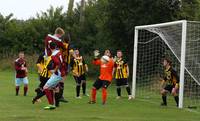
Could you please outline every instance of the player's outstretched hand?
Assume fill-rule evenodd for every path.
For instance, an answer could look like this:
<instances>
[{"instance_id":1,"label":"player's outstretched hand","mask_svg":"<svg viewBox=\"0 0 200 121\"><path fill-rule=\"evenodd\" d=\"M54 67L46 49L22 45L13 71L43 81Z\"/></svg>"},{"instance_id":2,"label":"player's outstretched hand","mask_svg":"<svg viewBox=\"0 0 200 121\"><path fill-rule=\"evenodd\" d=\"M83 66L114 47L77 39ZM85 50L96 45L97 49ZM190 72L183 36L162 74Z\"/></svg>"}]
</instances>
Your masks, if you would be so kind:
<instances>
[{"instance_id":1,"label":"player's outstretched hand","mask_svg":"<svg viewBox=\"0 0 200 121\"><path fill-rule=\"evenodd\" d=\"M97 58L100 54L99 50L95 50L94 53L94 57Z\"/></svg>"}]
</instances>

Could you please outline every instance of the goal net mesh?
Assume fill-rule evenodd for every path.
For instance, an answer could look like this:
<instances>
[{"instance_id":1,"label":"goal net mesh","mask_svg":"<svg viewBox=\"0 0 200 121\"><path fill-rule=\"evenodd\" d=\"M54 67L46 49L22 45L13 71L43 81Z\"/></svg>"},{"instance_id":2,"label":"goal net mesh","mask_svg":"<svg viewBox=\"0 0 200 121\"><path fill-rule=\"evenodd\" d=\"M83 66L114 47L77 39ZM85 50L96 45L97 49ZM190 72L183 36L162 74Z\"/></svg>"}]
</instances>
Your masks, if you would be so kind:
<instances>
[{"instance_id":1,"label":"goal net mesh","mask_svg":"<svg viewBox=\"0 0 200 121\"><path fill-rule=\"evenodd\" d=\"M181 48L182 38L182 23L179 24L159 27L152 27L138 30L138 43L137 60L136 83L136 97L140 99L147 100L151 100L152 102L156 102L161 101L160 91L161 89L161 80L164 74L164 69L162 63L162 59L165 57L169 57L172 61L172 65L175 70L180 77ZM185 67L185 72L184 79L185 77L184 88L184 106L200 106L200 23L196 22L187 22L187 35L186 44ZM172 96L168 96L168 101L169 105L175 105L175 103Z\"/></svg>"}]
</instances>

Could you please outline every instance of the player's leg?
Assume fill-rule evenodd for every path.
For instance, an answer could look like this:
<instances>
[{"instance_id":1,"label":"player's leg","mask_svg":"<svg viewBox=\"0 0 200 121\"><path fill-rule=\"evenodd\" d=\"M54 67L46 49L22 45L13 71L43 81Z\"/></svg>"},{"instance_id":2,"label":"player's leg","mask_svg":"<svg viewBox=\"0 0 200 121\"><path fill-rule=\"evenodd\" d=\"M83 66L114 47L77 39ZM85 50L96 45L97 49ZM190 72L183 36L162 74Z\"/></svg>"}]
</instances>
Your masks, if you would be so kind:
<instances>
[{"instance_id":1,"label":"player's leg","mask_svg":"<svg viewBox=\"0 0 200 121\"><path fill-rule=\"evenodd\" d=\"M80 77L74 76L74 77L76 84L76 98L81 98L80 95L80 91L81 81Z\"/></svg>"},{"instance_id":2,"label":"player's leg","mask_svg":"<svg viewBox=\"0 0 200 121\"><path fill-rule=\"evenodd\" d=\"M117 97L115 98L119 99L121 96L121 86L120 79L116 79L116 85Z\"/></svg>"},{"instance_id":3,"label":"player's leg","mask_svg":"<svg viewBox=\"0 0 200 121\"><path fill-rule=\"evenodd\" d=\"M60 102L60 98L63 96L60 94L60 82L56 87L54 91L55 93L55 106L58 107L59 107Z\"/></svg>"},{"instance_id":4,"label":"player's leg","mask_svg":"<svg viewBox=\"0 0 200 121\"><path fill-rule=\"evenodd\" d=\"M49 106L44 107L44 109L55 109L54 103L54 99L53 94L54 96L52 88L55 87L56 87L56 85L60 82L58 81L62 80L62 77L58 76L54 74L53 74L47 82L43 88L45 92L45 94L48 100Z\"/></svg>"},{"instance_id":5,"label":"player's leg","mask_svg":"<svg viewBox=\"0 0 200 121\"><path fill-rule=\"evenodd\" d=\"M59 95L61 95L60 99L58 100L61 102L63 102L67 103L68 102L64 97L64 80L66 79L66 75L65 75L62 80L62 81L59 82Z\"/></svg>"},{"instance_id":6,"label":"player's leg","mask_svg":"<svg viewBox=\"0 0 200 121\"><path fill-rule=\"evenodd\" d=\"M101 88L102 86L102 81L99 79L97 79L93 85L93 87L91 91L91 98L89 102L89 104L93 104L96 103L96 96L97 90Z\"/></svg>"},{"instance_id":7,"label":"player's leg","mask_svg":"<svg viewBox=\"0 0 200 121\"><path fill-rule=\"evenodd\" d=\"M178 88L174 87L172 90L172 94L174 97L175 103L176 101L176 105L178 108L179 99L178 95L177 91L178 93Z\"/></svg>"},{"instance_id":8,"label":"player's leg","mask_svg":"<svg viewBox=\"0 0 200 121\"><path fill-rule=\"evenodd\" d=\"M170 85L167 85L162 89L161 90L162 99L163 103L162 101L161 106L167 106L167 94L169 91L170 93L172 89Z\"/></svg>"},{"instance_id":9,"label":"player's leg","mask_svg":"<svg viewBox=\"0 0 200 121\"><path fill-rule=\"evenodd\" d=\"M131 91L130 87L128 83L128 79L124 79L123 83L124 82L123 86L124 85L126 88L126 90L128 94L128 100L131 100L132 98Z\"/></svg>"},{"instance_id":10,"label":"player's leg","mask_svg":"<svg viewBox=\"0 0 200 121\"><path fill-rule=\"evenodd\" d=\"M81 86L82 84L82 88L83 94L84 96L88 96L86 93L86 79L85 75L82 75L81 79L82 81Z\"/></svg>"},{"instance_id":11,"label":"player's leg","mask_svg":"<svg viewBox=\"0 0 200 121\"><path fill-rule=\"evenodd\" d=\"M44 85L45 85L49 78L47 78L40 76L40 82L39 87L35 90L37 93L37 95L33 98L32 102L33 104L39 99L45 95L45 93L43 89Z\"/></svg>"},{"instance_id":12,"label":"player's leg","mask_svg":"<svg viewBox=\"0 0 200 121\"><path fill-rule=\"evenodd\" d=\"M102 90L102 103L103 105L106 104L107 96L107 89L110 84L110 82L108 81L103 81Z\"/></svg>"},{"instance_id":13,"label":"player's leg","mask_svg":"<svg viewBox=\"0 0 200 121\"><path fill-rule=\"evenodd\" d=\"M15 80L15 84L16 96L20 95L19 94L19 90L21 82L21 78L16 78Z\"/></svg>"},{"instance_id":14,"label":"player's leg","mask_svg":"<svg viewBox=\"0 0 200 121\"><path fill-rule=\"evenodd\" d=\"M24 96L26 96L28 91L28 78L26 76L24 79L23 77L24 89Z\"/></svg>"}]
</instances>

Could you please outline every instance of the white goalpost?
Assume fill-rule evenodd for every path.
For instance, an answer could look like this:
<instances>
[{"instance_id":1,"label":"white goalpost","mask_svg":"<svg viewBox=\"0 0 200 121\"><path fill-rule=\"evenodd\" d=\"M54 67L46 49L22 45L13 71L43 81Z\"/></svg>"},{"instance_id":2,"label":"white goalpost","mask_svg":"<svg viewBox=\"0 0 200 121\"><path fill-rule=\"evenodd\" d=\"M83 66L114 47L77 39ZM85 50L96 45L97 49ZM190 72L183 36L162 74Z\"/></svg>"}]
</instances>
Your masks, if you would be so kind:
<instances>
[{"instance_id":1,"label":"white goalpost","mask_svg":"<svg viewBox=\"0 0 200 121\"><path fill-rule=\"evenodd\" d=\"M200 22L189 21L183 20L178 21L156 24L152 25L136 26L135 28L134 45L133 66L132 89L132 94L134 98L142 98L155 101L161 101L159 92L161 88L160 85L160 80L163 75L164 70L162 66L161 61L164 56L170 57L173 63L172 65L177 71L180 78L179 89L179 103L178 107L182 108L186 106L190 107L195 106L195 107L200 105Z\"/></svg>"}]
</instances>

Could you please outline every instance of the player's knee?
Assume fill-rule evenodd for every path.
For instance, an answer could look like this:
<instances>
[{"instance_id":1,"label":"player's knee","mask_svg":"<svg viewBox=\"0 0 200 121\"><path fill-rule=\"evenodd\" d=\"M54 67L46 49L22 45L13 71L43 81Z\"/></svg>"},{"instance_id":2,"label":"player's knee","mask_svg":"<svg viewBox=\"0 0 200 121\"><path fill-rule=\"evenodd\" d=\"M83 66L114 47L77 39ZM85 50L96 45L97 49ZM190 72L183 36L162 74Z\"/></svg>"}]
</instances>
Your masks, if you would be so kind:
<instances>
[{"instance_id":1,"label":"player's knee","mask_svg":"<svg viewBox=\"0 0 200 121\"><path fill-rule=\"evenodd\" d=\"M122 87L120 86L115 87L118 89L119 89Z\"/></svg>"},{"instance_id":2,"label":"player's knee","mask_svg":"<svg viewBox=\"0 0 200 121\"><path fill-rule=\"evenodd\" d=\"M24 87L28 87L28 84L24 84Z\"/></svg>"},{"instance_id":3,"label":"player's knee","mask_svg":"<svg viewBox=\"0 0 200 121\"><path fill-rule=\"evenodd\" d=\"M76 86L80 86L82 84L80 83L76 83Z\"/></svg>"},{"instance_id":4,"label":"player's knee","mask_svg":"<svg viewBox=\"0 0 200 121\"><path fill-rule=\"evenodd\" d=\"M92 87L93 90L97 90L97 88L96 87Z\"/></svg>"},{"instance_id":5,"label":"player's knee","mask_svg":"<svg viewBox=\"0 0 200 121\"><path fill-rule=\"evenodd\" d=\"M130 86L129 85L125 85L126 88Z\"/></svg>"},{"instance_id":6,"label":"player's knee","mask_svg":"<svg viewBox=\"0 0 200 121\"><path fill-rule=\"evenodd\" d=\"M161 95L166 95L166 91L165 90L161 90Z\"/></svg>"},{"instance_id":7,"label":"player's knee","mask_svg":"<svg viewBox=\"0 0 200 121\"><path fill-rule=\"evenodd\" d=\"M48 89L48 86L46 84L43 88L44 90Z\"/></svg>"}]
</instances>

